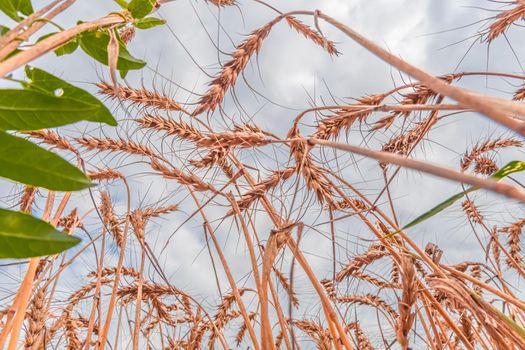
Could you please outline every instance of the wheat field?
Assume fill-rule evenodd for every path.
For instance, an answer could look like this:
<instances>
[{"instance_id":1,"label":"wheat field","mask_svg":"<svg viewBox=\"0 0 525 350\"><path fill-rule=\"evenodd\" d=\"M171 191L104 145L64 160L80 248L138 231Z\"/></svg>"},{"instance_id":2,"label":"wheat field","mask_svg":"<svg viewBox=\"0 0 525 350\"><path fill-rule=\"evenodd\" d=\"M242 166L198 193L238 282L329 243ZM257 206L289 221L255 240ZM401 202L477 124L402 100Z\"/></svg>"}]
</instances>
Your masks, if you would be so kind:
<instances>
[{"instance_id":1,"label":"wheat field","mask_svg":"<svg viewBox=\"0 0 525 350\"><path fill-rule=\"evenodd\" d=\"M215 26L194 23L216 57L202 57L198 49L179 52L204 74L193 86L178 84L177 73L186 67L168 67L174 76L162 75L152 58L150 71L133 82L121 79L116 84L105 70L90 66L101 79L89 83L120 120L117 129L96 126L37 131L24 134L29 139L59 153L88 173L97 186L81 193L58 193L15 185L3 192L2 202L32 213L83 239L80 246L62 254L38 259L33 272L26 262L9 262L2 266L0 348L51 349L238 349L525 349L525 295L521 290L525 271L521 236L525 222L522 166L525 107L525 73L516 68L525 9L525 1L481 2L485 9L468 8L469 13L479 11L484 20L475 24L472 44L482 52L493 47L490 58L499 69L457 69L437 75L390 50L387 43L366 38L366 31L335 19L336 14L308 9L282 11L278 3L251 2L265 21L253 24L242 1L209 0L196 5L215 14ZM276 58L281 52L265 50L283 44L284 39L298 41L308 49L305 61L321 56L336 67L352 64L353 55L366 55L371 62L364 94L350 96L340 88L353 85L352 76L340 77L342 84L332 88L328 78L312 88L289 82L293 77L267 61L301 60L303 53ZM287 105L287 95L277 96L265 82L265 74L302 93L303 105ZM166 37L154 36L150 40L176 41L178 24L169 22ZM124 27L119 36L132 46L137 36L132 27ZM161 14L178 4L159 0ZM502 47L517 50L516 56L497 51ZM385 77L376 85L373 68ZM20 333L10 332L19 319ZM455 28L473 24L454 21ZM22 293L28 293L27 306L23 302ZM510 165L516 167L497 178Z\"/></svg>"}]
</instances>

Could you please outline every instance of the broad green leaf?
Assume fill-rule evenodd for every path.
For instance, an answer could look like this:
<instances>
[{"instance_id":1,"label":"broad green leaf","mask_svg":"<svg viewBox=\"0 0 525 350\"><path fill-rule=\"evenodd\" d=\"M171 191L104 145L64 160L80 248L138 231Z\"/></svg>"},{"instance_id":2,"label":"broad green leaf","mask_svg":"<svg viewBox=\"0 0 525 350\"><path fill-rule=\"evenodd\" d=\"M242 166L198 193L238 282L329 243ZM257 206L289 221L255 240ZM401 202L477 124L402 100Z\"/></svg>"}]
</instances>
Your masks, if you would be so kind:
<instances>
[{"instance_id":1,"label":"broad green leaf","mask_svg":"<svg viewBox=\"0 0 525 350\"><path fill-rule=\"evenodd\" d=\"M155 27L156 26L163 25L167 22L164 20L152 17L148 17L135 21L133 24L136 28L141 29L147 29Z\"/></svg>"},{"instance_id":2,"label":"broad green leaf","mask_svg":"<svg viewBox=\"0 0 525 350\"><path fill-rule=\"evenodd\" d=\"M81 240L57 230L50 224L27 214L4 209L0 209L0 258L25 258L50 255L58 253L77 245Z\"/></svg>"},{"instance_id":3,"label":"broad green leaf","mask_svg":"<svg viewBox=\"0 0 525 350\"><path fill-rule=\"evenodd\" d=\"M83 120L95 122L103 122L110 125L116 125L116 122L107 108L97 99L89 93L37 68L26 68L26 73L31 82L23 84L26 90L6 89L0 89L0 130L12 130L27 131L60 126Z\"/></svg>"},{"instance_id":4,"label":"broad green leaf","mask_svg":"<svg viewBox=\"0 0 525 350\"><path fill-rule=\"evenodd\" d=\"M25 85L27 89L45 93L51 96L55 96L57 93L61 93L60 98L76 102L80 104L90 105L90 109L86 113L82 113L82 120L97 122L102 122L114 126L118 124L111 113L104 104L95 97L86 91L76 87L40 69L32 67L26 67L26 75L31 81ZM66 119L64 122L69 123Z\"/></svg>"},{"instance_id":5,"label":"broad green leaf","mask_svg":"<svg viewBox=\"0 0 525 350\"><path fill-rule=\"evenodd\" d=\"M22 20L22 17L20 17L20 13L27 16L33 13L33 9L32 7L31 0L0 0L0 11L4 12L8 16L17 22Z\"/></svg>"},{"instance_id":6,"label":"broad green leaf","mask_svg":"<svg viewBox=\"0 0 525 350\"><path fill-rule=\"evenodd\" d=\"M99 109L96 105L88 104L69 99L51 95L35 90L0 89L0 130L17 130L26 131L54 127L71 123L86 119L90 119Z\"/></svg>"},{"instance_id":7,"label":"broad green leaf","mask_svg":"<svg viewBox=\"0 0 525 350\"><path fill-rule=\"evenodd\" d=\"M99 62L106 65L108 64L108 53L107 49L110 38L108 33L104 31L91 31L82 33L80 37L80 46L86 53ZM119 55L117 65L117 70L131 70L143 68L146 64L144 61L134 58L128 51L124 43L120 41L119 44Z\"/></svg>"},{"instance_id":8,"label":"broad green leaf","mask_svg":"<svg viewBox=\"0 0 525 350\"><path fill-rule=\"evenodd\" d=\"M76 51L79 46L79 41L77 37L76 37L69 41L65 44L54 50L54 52L57 56L61 56L71 54Z\"/></svg>"},{"instance_id":9,"label":"broad green leaf","mask_svg":"<svg viewBox=\"0 0 525 350\"><path fill-rule=\"evenodd\" d=\"M92 185L90 179L74 166L54 153L46 150L27 140L14 136L3 131L0 131L0 177L6 178L36 187L42 187L50 190L59 191L72 191L84 189Z\"/></svg>"},{"instance_id":10,"label":"broad green leaf","mask_svg":"<svg viewBox=\"0 0 525 350\"><path fill-rule=\"evenodd\" d=\"M132 0L128 5L128 11L130 12L131 16L138 19L143 18L148 15L152 11L154 6L155 6L156 1L154 0Z\"/></svg>"},{"instance_id":11,"label":"broad green leaf","mask_svg":"<svg viewBox=\"0 0 525 350\"><path fill-rule=\"evenodd\" d=\"M402 229L406 229L414 226L439 213L449 207L468 193L473 192L479 189L479 187L472 186L466 190L452 196L418 217L405 225ZM496 181L500 181L502 179L513 173L518 172L525 170L525 162L519 161L512 161L500 169L490 176L490 178Z\"/></svg>"}]
</instances>

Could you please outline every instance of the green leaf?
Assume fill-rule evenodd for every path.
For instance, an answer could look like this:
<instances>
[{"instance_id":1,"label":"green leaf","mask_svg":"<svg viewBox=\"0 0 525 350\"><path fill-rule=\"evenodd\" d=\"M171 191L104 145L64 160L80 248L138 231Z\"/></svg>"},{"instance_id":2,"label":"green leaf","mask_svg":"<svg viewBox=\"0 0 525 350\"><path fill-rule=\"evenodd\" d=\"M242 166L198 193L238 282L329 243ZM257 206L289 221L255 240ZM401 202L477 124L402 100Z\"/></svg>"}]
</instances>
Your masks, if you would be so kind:
<instances>
[{"instance_id":1,"label":"green leaf","mask_svg":"<svg viewBox=\"0 0 525 350\"><path fill-rule=\"evenodd\" d=\"M107 47L110 39L108 33L104 31L91 31L82 33L80 37L80 46L86 53L99 62L106 65L108 64L108 54ZM146 62L135 58L130 54L125 45L125 44L119 41L119 55L117 65L117 70L131 70L143 68L146 64Z\"/></svg>"},{"instance_id":2,"label":"green leaf","mask_svg":"<svg viewBox=\"0 0 525 350\"><path fill-rule=\"evenodd\" d=\"M26 131L59 126L75 122L89 118L98 111L98 107L90 104L83 103L73 100L47 94L39 91L33 90L0 89L0 130L17 130Z\"/></svg>"},{"instance_id":3,"label":"green leaf","mask_svg":"<svg viewBox=\"0 0 525 350\"><path fill-rule=\"evenodd\" d=\"M20 13L27 16L33 13L33 8L30 0L0 0L0 11L4 12L8 16L14 20L18 22L22 20L22 17L20 17Z\"/></svg>"},{"instance_id":4,"label":"green leaf","mask_svg":"<svg viewBox=\"0 0 525 350\"><path fill-rule=\"evenodd\" d=\"M54 50L54 52L58 57L65 55L71 54L76 51L79 46L79 41L77 37L76 37L69 41L65 44Z\"/></svg>"},{"instance_id":5,"label":"green leaf","mask_svg":"<svg viewBox=\"0 0 525 350\"><path fill-rule=\"evenodd\" d=\"M7 89L0 89L0 130L12 130L27 131L60 126L83 120L95 122L103 122L110 125L116 125L116 122L107 108L96 98L87 92L72 85L42 70L35 68L26 67L26 73L31 82L23 83L25 90Z\"/></svg>"},{"instance_id":6,"label":"green leaf","mask_svg":"<svg viewBox=\"0 0 525 350\"><path fill-rule=\"evenodd\" d=\"M449 207L464 196L464 195L477 189L472 187L467 190L459 193L452 196L418 217L404 226L403 230L414 226L426 220L444 210Z\"/></svg>"},{"instance_id":7,"label":"green leaf","mask_svg":"<svg viewBox=\"0 0 525 350\"><path fill-rule=\"evenodd\" d=\"M40 69L32 67L26 67L26 75L32 81L25 85L27 89L44 93L46 93L51 96L56 97L57 92L62 93L60 97L61 99L75 102L79 105L88 105L89 109L85 113L81 113L81 119L76 119L97 122L102 122L114 126L118 124L111 113L104 104L95 97L86 91L76 87ZM63 119L63 125L77 120L68 121Z\"/></svg>"},{"instance_id":8,"label":"green leaf","mask_svg":"<svg viewBox=\"0 0 525 350\"><path fill-rule=\"evenodd\" d=\"M0 209L0 258L25 258L50 255L58 253L77 245L80 241L80 239L66 234L55 229L53 226L46 222L24 213Z\"/></svg>"},{"instance_id":9,"label":"green leaf","mask_svg":"<svg viewBox=\"0 0 525 350\"><path fill-rule=\"evenodd\" d=\"M138 19L143 18L149 14L153 9L155 5L156 1L154 0L132 0L128 5L128 11L130 12L131 16Z\"/></svg>"},{"instance_id":10,"label":"green leaf","mask_svg":"<svg viewBox=\"0 0 525 350\"><path fill-rule=\"evenodd\" d=\"M0 170L0 177L6 178L36 187L43 187L50 190L59 191L72 191L84 189L92 185L91 180L77 168L54 153L46 150L27 140L12 135L2 131L0 131Z\"/></svg>"},{"instance_id":11,"label":"green leaf","mask_svg":"<svg viewBox=\"0 0 525 350\"><path fill-rule=\"evenodd\" d=\"M524 170L525 170L525 162L515 160L510 162L506 165L494 173L491 177L492 178L498 180L500 180L509 175L516 172L520 172Z\"/></svg>"},{"instance_id":12,"label":"green leaf","mask_svg":"<svg viewBox=\"0 0 525 350\"><path fill-rule=\"evenodd\" d=\"M152 17L148 17L135 21L133 24L136 28L141 29L147 29L155 27L156 26L163 25L167 22L164 20Z\"/></svg>"},{"instance_id":13,"label":"green leaf","mask_svg":"<svg viewBox=\"0 0 525 350\"><path fill-rule=\"evenodd\" d=\"M479 189L479 187L473 186L465 190L452 196L418 217L407 224L402 228L403 230L414 226L422 222L439 213L449 207L468 193L473 192ZM499 181L504 178L513 173L518 172L525 170L525 162L515 160L510 162L490 176L490 179L497 181Z\"/></svg>"}]
</instances>

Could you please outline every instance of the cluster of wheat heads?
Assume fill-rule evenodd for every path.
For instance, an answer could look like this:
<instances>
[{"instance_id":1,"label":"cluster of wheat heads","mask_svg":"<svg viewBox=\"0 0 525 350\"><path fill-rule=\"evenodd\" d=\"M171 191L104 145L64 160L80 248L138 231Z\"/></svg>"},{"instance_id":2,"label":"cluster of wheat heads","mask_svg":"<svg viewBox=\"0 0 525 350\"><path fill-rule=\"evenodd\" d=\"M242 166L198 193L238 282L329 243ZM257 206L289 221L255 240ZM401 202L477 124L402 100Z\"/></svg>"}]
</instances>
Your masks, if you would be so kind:
<instances>
[{"instance_id":1,"label":"cluster of wheat heads","mask_svg":"<svg viewBox=\"0 0 525 350\"><path fill-rule=\"evenodd\" d=\"M83 247L71 253L40 259L20 342L26 349L61 348L205 349L210 348L292 349L309 348L332 349L419 348L442 349L525 349L525 301L518 285L525 274L520 235L525 222L519 207L503 196L489 197L492 204L487 207L485 190L467 193L445 213L471 229L479 244L467 248L479 251L479 261L462 261L434 241L421 241L419 226L403 231L399 206L393 193L405 166L514 197L523 202L523 192L511 182L498 183L485 179L503 166L501 153L523 148L521 121L525 115L519 102L474 94L458 86L460 81L491 75L502 77L522 86L525 76L507 73L464 72L434 77L392 56L321 12L300 11L279 15L250 33L228 57L209 84L208 90L187 104L146 88L98 82L99 93L126 112L128 121L121 123L120 138L91 133L70 137L48 130L27 135L77 159L99 186L83 199L88 203L66 211L67 196L25 188L18 199L21 209L39 209L50 222L69 231L85 232ZM242 84L243 71L262 49L275 26L289 26L330 55L339 55L336 45L321 33L319 21L331 23L386 61L417 80L386 91L355 98L355 102L330 105L319 104L289 116L277 128L265 128L246 116L231 114L223 106L228 99L237 99L235 87ZM517 131L515 136L488 137L481 135L460 155L456 167L431 167L414 156L452 115L460 118L474 109ZM517 1L490 20L481 40L490 42L503 35L512 22L522 20L525 3ZM194 261L179 261L198 259L183 254L192 245L199 245L199 264L206 264L207 275L192 274ZM315 252L312 242L331 251L322 270L312 264ZM156 197L152 206L133 199L145 183ZM68 283L80 264L89 267L78 286ZM9 324L15 302L1 310L2 324ZM364 171L373 191L349 174ZM210 1L226 12L234 1ZM523 87L514 92L514 101L523 99ZM183 238L176 247L169 242L182 233ZM187 269L184 280L171 271ZM375 159L365 163L356 153ZM345 147L347 141L367 147ZM516 210L508 216L494 210ZM459 234L449 236L463 243ZM204 292L194 285L213 289ZM449 96L459 104L448 103Z\"/></svg>"}]
</instances>

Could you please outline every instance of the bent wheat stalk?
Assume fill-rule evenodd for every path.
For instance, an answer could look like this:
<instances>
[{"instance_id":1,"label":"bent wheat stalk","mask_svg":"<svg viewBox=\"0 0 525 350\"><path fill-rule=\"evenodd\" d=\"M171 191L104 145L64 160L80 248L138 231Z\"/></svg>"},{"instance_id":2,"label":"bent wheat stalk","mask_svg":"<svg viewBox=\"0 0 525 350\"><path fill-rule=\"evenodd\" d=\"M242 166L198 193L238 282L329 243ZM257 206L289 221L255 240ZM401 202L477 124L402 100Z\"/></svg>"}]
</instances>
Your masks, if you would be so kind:
<instances>
[{"instance_id":1,"label":"bent wheat stalk","mask_svg":"<svg viewBox=\"0 0 525 350\"><path fill-rule=\"evenodd\" d=\"M525 203L525 192L514 186L494 181L463 173L458 172L448 168L408 158L387 152L377 151L347 144L343 144L325 140L311 138L307 141L312 145L321 145L358 154L375 159L381 162L395 164L403 167L425 172L440 177L446 178L454 181L479 187Z\"/></svg>"},{"instance_id":2,"label":"bent wheat stalk","mask_svg":"<svg viewBox=\"0 0 525 350\"><path fill-rule=\"evenodd\" d=\"M392 54L335 19L318 11L314 12L308 11L298 11L290 14L299 14L312 15L321 18L337 28L369 51L396 68L412 76L433 90L443 95L451 98L459 102L465 106L481 113L521 135L525 137L525 123L508 115L516 116L523 119L525 116L525 108L522 104L500 98L485 95L465 89L453 86Z\"/></svg>"}]
</instances>

